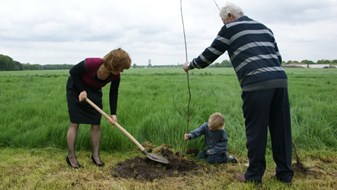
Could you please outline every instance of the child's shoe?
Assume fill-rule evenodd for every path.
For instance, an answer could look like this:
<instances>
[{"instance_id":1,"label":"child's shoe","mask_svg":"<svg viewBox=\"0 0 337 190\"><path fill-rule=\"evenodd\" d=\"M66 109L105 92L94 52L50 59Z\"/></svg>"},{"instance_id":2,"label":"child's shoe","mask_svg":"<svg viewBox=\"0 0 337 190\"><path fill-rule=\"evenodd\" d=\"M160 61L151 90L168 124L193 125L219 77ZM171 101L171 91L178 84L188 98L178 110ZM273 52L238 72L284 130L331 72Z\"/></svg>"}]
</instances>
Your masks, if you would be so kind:
<instances>
[{"instance_id":1,"label":"child's shoe","mask_svg":"<svg viewBox=\"0 0 337 190\"><path fill-rule=\"evenodd\" d=\"M228 163L238 163L237 159L232 155L228 155L227 160Z\"/></svg>"}]
</instances>

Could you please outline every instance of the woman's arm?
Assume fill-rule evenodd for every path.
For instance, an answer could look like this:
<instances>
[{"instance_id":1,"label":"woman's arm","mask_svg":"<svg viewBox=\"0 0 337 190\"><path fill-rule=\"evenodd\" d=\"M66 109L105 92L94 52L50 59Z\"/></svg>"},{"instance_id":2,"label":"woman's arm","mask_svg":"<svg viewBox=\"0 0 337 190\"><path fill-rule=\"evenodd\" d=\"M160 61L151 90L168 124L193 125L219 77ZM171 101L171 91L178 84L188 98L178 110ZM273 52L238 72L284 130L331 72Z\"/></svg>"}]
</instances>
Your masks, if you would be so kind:
<instances>
[{"instance_id":1,"label":"woman's arm","mask_svg":"<svg viewBox=\"0 0 337 190\"><path fill-rule=\"evenodd\" d=\"M81 92L85 90L84 85L81 79L81 75L86 72L85 63L85 61L81 61L81 62L72 67L69 72L71 77L73 81L75 86L79 92Z\"/></svg>"},{"instance_id":2,"label":"woman's arm","mask_svg":"<svg viewBox=\"0 0 337 190\"><path fill-rule=\"evenodd\" d=\"M109 95L110 109L111 116L112 115L116 115L117 111L118 94L119 87L120 81L120 79L116 79L118 80L114 80L111 82Z\"/></svg>"}]
</instances>

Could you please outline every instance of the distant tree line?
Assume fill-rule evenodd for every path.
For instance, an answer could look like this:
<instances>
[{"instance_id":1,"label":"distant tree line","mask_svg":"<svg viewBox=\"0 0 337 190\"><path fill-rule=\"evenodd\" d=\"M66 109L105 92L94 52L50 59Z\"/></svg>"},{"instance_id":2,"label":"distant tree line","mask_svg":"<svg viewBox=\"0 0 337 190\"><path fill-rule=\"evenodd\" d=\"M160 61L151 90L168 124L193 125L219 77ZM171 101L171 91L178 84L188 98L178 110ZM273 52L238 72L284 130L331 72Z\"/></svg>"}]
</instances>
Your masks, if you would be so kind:
<instances>
[{"instance_id":1,"label":"distant tree line","mask_svg":"<svg viewBox=\"0 0 337 190\"><path fill-rule=\"evenodd\" d=\"M232 65L230 61L228 60L223 60L223 61L219 63L220 62L216 62L211 65L211 67L216 67L214 68L223 67L232 67Z\"/></svg>"},{"instance_id":2,"label":"distant tree line","mask_svg":"<svg viewBox=\"0 0 337 190\"><path fill-rule=\"evenodd\" d=\"M133 63L132 67L135 68L159 68L166 67L164 68L169 67L181 67L184 65L179 63L175 65L174 64L170 65L153 65L150 63L147 65L138 65L135 63ZM226 60L225 60L221 62L216 62L210 65L210 67L217 67L215 68L222 67L232 67L232 65L230 61Z\"/></svg>"},{"instance_id":3,"label":"distant tree line","mask_svg":"<svg viewBox=\"0 0 337 190\"><path fill-rule=\"evenodd\" d=\"M29 70L56 70L69 69L74 65L64 64L45 65L34 64L30 64L28 63L24 64L14 60L10 57L9 56L0 54L0 71L10 71Z\"/></svg>"},{"instance_id":4,"label":"distant tree line","mask_svg":"<svg viewBox=\"0 0 337 190\"><path fill-rule=\"evenodd\" d=\"M323 60L319 60L316 62L310 60L294 61L290 60L286 62L283 62L283 64L331 64L336 65L337 63L337 59L333 60L327 60L321 59Z\"/></svg>"},{"instance_id":5,"label":"distant tree line","mask_svg":"<svg viewBox=\"0 0 337 190\"><path fill-rule=\"evenodd\" d=\"M337 59L333 60L327 60L321 59L323 60L319 60L316 62L309 60L296 61L296 60L283 61L282 64L282 65L291 64L320 64L324 64L337 65ZM232 65L230 61L229 60L225 60L220 63L214 63L210 66L213 67L232 67Z\"/></svg>"},{"instance_id":6,"label":"distant tree line","mask_svg":"<svg viewBox=\"0 0 337 190\"><path fill-rule=\"evenodd\" d=\"M25 64L14 60L10 57L9 56L0 54L0 71L7 71L28 70L60 70L64 69L68 70L74 65L68 64L59 64L47 65L31 64L27 63ZM296 60L283 61L282 63L283 65L290 64L326 64L337 65L337 59L333 60L323 60L323 59L316 62L310 60L294 61ZM220 68L221 67L232 67L232 63L228 60L224 60L221 62L216 62L210 65L210 67ZM136 65L134 62L133 66L134 68L147 67L178 67L182 66L182 64L172 65L151 65L150 63L146 66Z\"/></svg>"}]
</instances>

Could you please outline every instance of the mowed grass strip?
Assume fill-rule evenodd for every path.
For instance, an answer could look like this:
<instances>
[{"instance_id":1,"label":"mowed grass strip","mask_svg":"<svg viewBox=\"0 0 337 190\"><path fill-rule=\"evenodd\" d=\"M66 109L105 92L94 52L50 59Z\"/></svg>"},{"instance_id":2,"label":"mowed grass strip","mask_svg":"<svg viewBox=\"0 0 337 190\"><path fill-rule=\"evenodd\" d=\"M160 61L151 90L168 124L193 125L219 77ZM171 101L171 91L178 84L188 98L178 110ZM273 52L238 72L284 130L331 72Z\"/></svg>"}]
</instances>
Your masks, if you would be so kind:
<instances>
[{"instance_id":1,"label":"mowed grass strip","mask_svg":"<svg viewBox=\"0 0 337 190\"><path fill-rule=\"evenodd\" d=\"M257 186L253 184L246 184L237 182L234 177L234 173L244 172L246 168L244 165L245 157L239 157L240 164L232 164L210 165L203 162L198 162L200 168L195 172L179 177L169 177L147 181L119 178L113 177L113 169L116 164L130 158L137 156L143 156L137 151L120 152L112 153L103 151L100 156L106 163L105 167L101 168L96 167L90 160L91 152L81 150L78 154L78 160L84 167L80 169L73 169L67 166L65 159L66 152L62 149L48 148L35 148L31 149L13 148L0 148L0 189L75 189L165 189L163 190L175 189L256 189L335 189L336 185L337 169L336 153L325 151L301 152L303 156L302 160L310 170L305 174L295 171L293 183L291 187L279 182L274 179L274 165L270 153L267 157L267 169L264 177L262 186Z\"/></svg>"}]
</instances>

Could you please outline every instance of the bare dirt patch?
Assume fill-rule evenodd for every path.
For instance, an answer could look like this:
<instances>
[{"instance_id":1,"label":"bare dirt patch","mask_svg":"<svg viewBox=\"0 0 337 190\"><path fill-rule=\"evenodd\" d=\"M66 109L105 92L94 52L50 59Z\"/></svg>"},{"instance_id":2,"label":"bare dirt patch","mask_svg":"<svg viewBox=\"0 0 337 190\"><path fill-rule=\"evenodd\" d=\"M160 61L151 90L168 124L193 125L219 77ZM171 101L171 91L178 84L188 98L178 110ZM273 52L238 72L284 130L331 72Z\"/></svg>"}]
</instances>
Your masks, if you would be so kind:
<instances>
[{"instance_id":1,"label":"bare dirt patch","mask_svg":"<svg viewBox=\"0 0 337 190\"><path fill-rule=\"evenodd\" d=\"M179 152L174 152L166 147L160 147L157 152L169 160L169 164L164 164L158 163L147 158L140 157L136 157L132 159L128 159L123 162L117 164L113 169L112 176L115 177L127 178L131 178L139 180L146 180L153 181L151 180L167 177L172 177L181 176L191 172L195 171L200 167L194 161L190 160Z\"/></svg>"}]
</instances>

